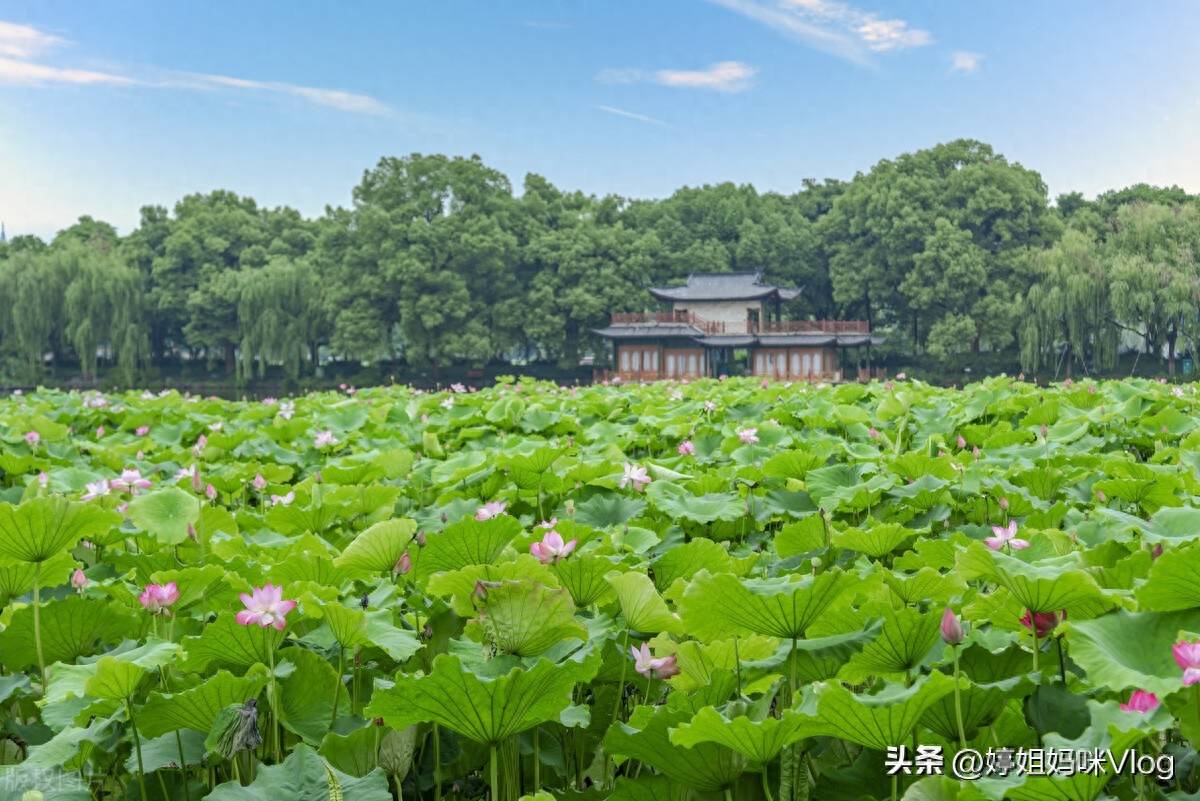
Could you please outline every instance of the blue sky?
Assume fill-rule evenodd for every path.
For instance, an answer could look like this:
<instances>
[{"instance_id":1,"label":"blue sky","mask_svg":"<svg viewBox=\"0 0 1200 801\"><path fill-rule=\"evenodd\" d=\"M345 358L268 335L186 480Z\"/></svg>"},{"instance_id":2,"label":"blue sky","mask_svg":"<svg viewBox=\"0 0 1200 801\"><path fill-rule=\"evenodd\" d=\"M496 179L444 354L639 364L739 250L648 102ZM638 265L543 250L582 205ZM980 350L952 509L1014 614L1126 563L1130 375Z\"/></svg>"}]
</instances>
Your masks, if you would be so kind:
<instances>
[{"instance_id":1,"label":"blue sky","mask_svg":"<svg viewBox=\"0 0 1200 801\"><path fill-rule=\"evenodd\" d=\"M350 190L378 157L416 152L475 153L510 176L518 190L526 172L538 172L563 188L644 197L664 196L680 186L731 180L767 190L794 191L804 178L848 178L883 158L961 136L986 140L1010 158L1040 171L1054 193L1079 189L1088 194L1141 181L1200 189L1200 4L1187 0L1146 3L1064 0L1044 3L797 0L653 0L649 2L327 2L320 0L165 2L158 0L6 0L0 7L0 216L11 233L50 234L86 212L129 231L145 203L171 204L185 193L225 188L310 214L350 202Z\"/></svg>"}]
</instances>

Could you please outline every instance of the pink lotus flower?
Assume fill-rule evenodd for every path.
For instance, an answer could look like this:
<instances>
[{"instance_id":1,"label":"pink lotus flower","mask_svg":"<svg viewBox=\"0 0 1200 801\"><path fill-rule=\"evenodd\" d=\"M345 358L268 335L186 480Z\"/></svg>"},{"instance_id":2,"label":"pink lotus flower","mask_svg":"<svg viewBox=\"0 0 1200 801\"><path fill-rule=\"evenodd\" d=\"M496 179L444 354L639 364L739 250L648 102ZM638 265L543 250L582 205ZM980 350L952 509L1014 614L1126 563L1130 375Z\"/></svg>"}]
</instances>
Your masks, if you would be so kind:
<instances>
[{"instance_id":1,"label":"pink lotus flower","mask_svg":"<svg viewBox=\"0 0 1200 801\"><path fill-rule=\"evenodd\" d=\"M279 631L286 627L286 616L296 605L295 600L283 600L282 595L282 588L268 583L260 588L255 588L252 594L241 593L239 597L246 608L236 614L236 622L242 625L256 624L264 628L272 626Z\"/></svg>"},{"instance_id":2,"label":"pink lotus flower","mask_svg":"<svg viewBox=\"0 0 1200 801\"><path fill-rule=\"evenodd\" d=\"M199 456L203 451L207 445L207 437L202 433L198 438L192 450L195 455Z\"/></svg>"},{"instance_id":3,"label":"pink lotus flower","mask_svg":"<svg viewBox=\"0 0 1200 801\"><path fill-rule=\"evenodd\" d=\"M1020 623L1027 629L1034 630L1038 638L1044 638L1056 627L1061 620L1066 618L1066 611L1058 612L1039 612L1031 616L1027 609L1025 613L1020 619Z\"/></svg>"},{"instance_id":4,"label":"pink lotus flower","mask_svg":"<svg viewBox=\"0 0 1200 801\"><path fill-rule=\"evenodd\" d=\"M634 464L628 463L624 465L622 477L619 482L619 487L623 489L631 484L636 491L642 491L647 484L652 480L645 468Z\"/></svg>"},{"instance_id":5,"label":"pink lotus flower","mask_svg":"<svg viewBox=\"0 0 1200 801\"><path fill-rule=\"evenodd\" d=\"M152 486L152 482L141 475L139 470L134 468L130 468L124 470L119 477L112 479L109 483L111 488L120 491L127 491L133 495L137 495L139 491L148 489Z\"/></svg>"},{"instance_id":6,"label":"pink lotus flower","mask_svg":"<svg viewBox=\"0 0 1200 801\"><path fill-rule=\"evenodd\" d=\"M1019 528L1015 520L1011 520L1007 526L992 526L993 536L985 538L984 542L991 550L1000 550L1007 546L1013 550L1019 550L1029 547L1030 543L1026 540L1015 537Z\"/></svg>"},{"instance_id":7,"label":"pink lotus flower","mask_svg":"<svg viewBox=\"0 0 1200 801\"><path fill-rule=\"evenodd\" d=\"M214 432L220 432L223 428L223 421L217 421L208 425L208 429Z\"/></svg>"},{"instance_id":8,"label":"pink lotus flower","mask_svg":"<svg viewBox=\"0 0 1200 801\"><path fill-rule=\"evenodd\" d=\"M270 500L270 505L276 505L289 506L294 501L295 497L294 491L290 491L284 495L280 495L272 494Z\"/></svg>"},{"instance_id":9,"label":"pink lotus flower","mask_svg":"<svg viewBox=\"0 0 1200 801\"><path fill-rule=\"evenodd\" d=\"M409 553L405 552L394 565L393 569L394 573L401 574L406 574L410 572L412 568L412 560Z\"/></svg>"},{"instance_id":10,"label":"pink lotus flower","mask_svg":"<svg viewBox=\"0 0 1200 801\"><path fill-rule=\"evenodd\" d=\"M753 444L759 442L756 428L745 428L747 429L742 429L737 432L740 441L745 444Z\"/></svg>"},{"instance_id":11,"label":"pink lotus flower","mask_svg":"<svg viewBox=\"0 0 1200 801\"><path fill-rule=\"evenodd\" d=\"M1119 705L1119 707L1122 711L1136 713L1147 713L1152 711L1159 706L1160 702L1154 693L1141 690L1134 690L1128 701Z\"/></svg>"},{"instance_id":12,"label":"pink lotus flower","mask_svg":"<svg viewBox=\"0 0 1200 801\"><path fill-rule=\"evenodd\" d=\"M686 440L677 445L677 452L681 455L686 456L693 455L695 451L695 446L690 440Z\"/></svg>"},{"instance_id":13,"label":"pink lotus flower","mask_svg":"<svg viewBox=\"0 0 1200 801\"><path fill-rule=\"evenodd\" d=\"M143 425L136 428L135 433L137 436L142 437L146 436L150 432L150 427L146 425Z\"/></svg>"},{"instance_id":14,"label":"pink lotus flower","mask_svg":"<svg viewBox=\"0 0 1200 801\"><path fill-rule=\"evenodd\" d=\"M546 532L541 541L533 542L530 546L530 551L542 564L551 564L569 556L577 546L577 540L575 539L565 542L560 534L553 529Z\"/></svg>"},{"instance_id":15,"label":"pink lotus flower","mask_svg":"<svg viewBox=\"0 0 1200 801\"><path fill-rule=\"evenodd\" d=\"M1174 644L1172 648L1173 656L1178 665L1183 671L1182 679L1184 686L1200 683L1200 641L1192 642L1182 641Z\"/></svg>"},{"instance_id":16,"label":"pink lotus flower","mask_svg":"<svg viewBox=\"0 0 1200 801\"><path fill-rule=\"evenodd\" d=\"M961 434L957 436L956 443L957 447L961 450L966 448L967 443L964 437Z\"/></svg>"},{"instance_id":17,"label":"pink lotus flower","mask_svg":"<svg viewBox=\"0 0 1200 801\"><path fill-rule=\"evenodd\" d=\"M461 383L455 383L450 386L450 390L455 393L463 393L467 392L466 387Z\"/></svg>"},{"instance_id":18,"label":"pink lotus flower","mask_svg":"<svg viewBox=\"0 0 1200 801\"><path fill-rule=\"evenodd\" d=\"M210 483L206 485L204 492L207 499L211 501L216 499L218 495L218 491L213 484Z\"/></svg>"},{"instance_id":19,"label":"pink lotus flower","mask_svg":"<svg viewBox=\"0 0 1200 801\"><path fill-rule=\"evenodd\" d=\"M35 447L40 441L40 434L36 431L31 430L24 435L24 438L27 444L31 447Z\"/></svg>"},{"instance_id":20,"label":"pink lotus flower","mask_svg":"<svg viewBox=\"0 0 1200 801\"><path fill-rule=\"evenodd\" d=\"M630 651L635 662L635 671L649 679L667 679L678 674L680 670L677 665L675 655L658 658L653 657L648 644L644 642L640 648L630 646Z\"/></svg>"},{"instance_id":21,"label":"pink lotus flower","mask_svg":"<svg viewBox=\"0 0 1200 801\"><path fill-rule=\"evenodd\" d=\"M106 430L104 426L98 426L96 430L95 435L98 439L105 437Z\"/></svg>"},{"instance_id":22,"label":"pink lotus flower","mask_svg":"<svg viewBox=\"0 0 1200 801\"><path fill-rule=\"evenodd\" d=\"M295 402L290 400L285 400L279 404L278 416L286 420L289 420L293 417L295 409Z\"/></svg>"},{"instance_id":23,"label":"pink lotus flower","mask_svg":"<svg viewBox=\"0 0 1200 801\"><path fill-rule=\"evenodd\" d=\"M880 437L880 433L875 427L870 427L868 430L868 437L871 439L877 439Z\"/></svg>"},{"instance_id":24,"label":"pink lotus flower","mask_svg":"<svg viewBox=\"0 0 1200 801\"><path fill-rule=\"evenodd\" d=\"M942 638L947 644L954 645L960 644L964 638L964 632L960 621L951 608L947 607L944 612L941 620L940 629Z\"/></svg>"},{"instance_id":25,"label":"pink lotus flower","mask_svg":"<svg viewBox=\"0 0 1200 801\"><path fill-rule=\"evenodd\" d=\"M972 455L976 460L981 456L981 452L980 447L976 446L972 448Z\"/></svg>"},{"instance_id":26,"label":"pink lotus flower","mask_svg":"<svg viewBox=\"0 0 1200 801\"><path fill-rule=\"evenodd\" d=\"M199 474L199 470L197 465L193 464L188 467L182 468L175 474L175 481L186 480L193 481Z\"/></svg>"},{"instance_id":27,"label":"pink lotus flower","mask_svg":"<svg viewBox=\"0 0 1200 801\"><path fill-rule=\"evenodd\" d=\"M1151 552L1152 559L1156 559L1162 555L1164 551L1164 547L1162 543L1157 543L1154 547Z\"/></svg>"},{"instance_id":28,"label":"pink lotus flower","mask_svg":"<svg viewBox=\"0 0 1200 801\"><path fill-rule=\"evenodd\" d=\"M139 601L145 610L155 615L168 613L168 609L179 599L179 592L174 581L163 585L155 584L148 584L139 596Z\"/></svg>"},{"instance_id":29,"label":"pink lotus flower","mask_svg":"<svg viewBox=\"0 0 1200 801\"><path fill-rule=\"evenodd\" d=\"M540 528L547 530L554 529L558 522L557 517L552 517L548 520L544 520L536 525Z\"/></svg>"},{"instance_id":30,"label":"pink lotus flower","mask_svg":"<svg viewBox=\"0 0 1200 801\"><path fill-rule=\"evenodd\" d=\"M264 476L261 473L257 473L251 483L252 486L256 491L261 492L267 487L268 483Z\"/></svg>"},{"instance_id":31,"label":"pink lotus flower","mask_svg":"<svg viewBox=\"0 0 1200 801\"><path fill-rule=\"evenodd\" d=\"M40 471L37 477L38 482L40 487L45 488L48 486L49 480L49 475L44 471Z\"/></svg>"},{"instance_id":32,"label":"pink lotus flower","mask_svg":"<svg viewBox=\"0 0 1200 801\"><path fill-rule=\"evenodd\" d=\"M896 380L900 380L901 381L906 380L907 376L905 372L900 372L895 375Z\"/></svg>"},{"instance_id":33,"label":"pink lotus flower","mask_svg":"<svg viewBox=\"0 0 1200 801\"><path fill-rule=\"evenodd\" d=\"M332 445L337 444L338 440L331 431L327 430L318 432L314 439L314 443L315 447L320 448Z\"/></svg>"},{"instance_id":34,"label":"pink lotus flower","mask_svg":"<svg viewBox=\"0 0 1200 801\"><path fill-rule=\"evenodd\" d=\"M710 413L716 410L716 403L710 400L706 400L703 404L703 407L705 411Z\"/></svg>"},{"instance_id":35,"label":"pink lotus flower","mask_svg":"<svg viewBox=\"0 0 1200 801\"><path fill-rule=\"evenodd\" d=\"M998 505L1001 510L1008 510L1010 506L1009 500L1005 497L1001 497L998 502Z\"/></svg>"},{"instance_id":36,"label":"pink lotus flower","mask_svg":"<svg viewBox=\"0 0 1200 801\"><path fill-rule=\"evenodd\" d=\"M78 592L82 592L84 588L88 585L89 581L84 573L82 569L76 568L71 576L70 583L72 587Z\"/></svg>"},{"instance_id":37,"label":"pink lotus flower","mask_svg":"<svg viewBox=\"0 0 1200 801\"><path fill-rule=\"evenodd\" d=\"M263 398L261 402L263 405L272 406L277 403L277 399L272 396L268 396Z\"/></svg>"},{"instance_id":38,"label":"pink lotus flower","mask_svg":"<svg viewBox=\"0 0 1200 801\"><path fill-rule=\"evenodd\" d=\"M491 501L478 508L475 514L474 519L478 521L486 521L495 518L504 513L507 503L503 501Z\"/></svg>"}]
</instances>

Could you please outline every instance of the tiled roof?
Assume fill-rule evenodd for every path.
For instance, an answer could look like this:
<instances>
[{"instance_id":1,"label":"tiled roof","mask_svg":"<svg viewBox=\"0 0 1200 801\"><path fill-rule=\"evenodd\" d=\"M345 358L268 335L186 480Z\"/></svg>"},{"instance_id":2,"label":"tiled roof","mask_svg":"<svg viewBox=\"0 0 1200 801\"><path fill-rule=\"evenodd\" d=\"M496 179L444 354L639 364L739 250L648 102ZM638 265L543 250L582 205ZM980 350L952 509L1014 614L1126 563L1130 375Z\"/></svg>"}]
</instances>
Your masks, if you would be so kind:
<instances>
[{"instance_id":1,"label":"tiled roof","mask_svg":"<svg viewBox=\"0 0 1200 801\"><path fill-rule=\"evenodd\" d=\"M696 273L689 275L685 285L678 287L650 288L650 294L659 299L669 301L697 301L752 300L777 296L783 300L789 300L799 295L800 289L778 287L763 283L762 272L735 272L733 273Z\"/></svg>"}]
</instances>

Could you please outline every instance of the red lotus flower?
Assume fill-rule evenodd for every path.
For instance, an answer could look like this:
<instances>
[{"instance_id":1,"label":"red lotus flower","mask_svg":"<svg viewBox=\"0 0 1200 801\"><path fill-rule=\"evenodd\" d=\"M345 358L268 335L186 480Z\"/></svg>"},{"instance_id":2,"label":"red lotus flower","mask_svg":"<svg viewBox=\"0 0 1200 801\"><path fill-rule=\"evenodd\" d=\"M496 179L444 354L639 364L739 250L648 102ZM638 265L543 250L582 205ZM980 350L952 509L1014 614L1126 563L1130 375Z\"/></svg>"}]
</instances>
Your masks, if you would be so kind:
<instances>
[{"instance_id":1,"label":"red lotus flower","mask_svg":"<svg viewBox=\"0 0 1200 801\"><path fill-rule=\"evenodd\" d=\"M1028 629L1035 630L1037 637L1044 638L1057 626L1060 621L1066 618L1066 609L1059 612L1039 612L1032 615L1028 609L1020 620L1021 624Z\"/></svg>"}]
</instances>

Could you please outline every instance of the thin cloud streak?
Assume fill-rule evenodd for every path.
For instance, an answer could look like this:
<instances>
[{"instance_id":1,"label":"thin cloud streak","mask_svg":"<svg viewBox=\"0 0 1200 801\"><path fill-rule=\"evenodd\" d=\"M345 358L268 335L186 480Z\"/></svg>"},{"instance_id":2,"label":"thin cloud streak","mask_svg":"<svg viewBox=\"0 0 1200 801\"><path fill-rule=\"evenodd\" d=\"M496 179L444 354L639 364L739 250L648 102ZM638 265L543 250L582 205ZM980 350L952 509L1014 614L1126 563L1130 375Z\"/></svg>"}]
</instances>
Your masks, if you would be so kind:
<instances>
[{"instance_id":1,"label":"thin cloud streak","mask_svg":"<svg viewBox=\"0 0 1200 801\"><path fill-rule=\"evenodd\" d=\"M596 80L602 83L617 84L652 83L674 88L697 88L730 93L741 92L751 87L753 78L758 72L757 68L738 61L722 61L699 70L662 69L654 71L641 69L606 69L597 74Z\"/></svg>"},{"instance_id":2,"label":"thin cloud streak","mask_svg":"<svg viewBox=\"0 0 1200 801\"><path fill-rule=\"evenodd\" d=\"M610 114L652 125L667 127L667 123L656 118L615 107L604 105L597 105L593 107L600 111Z\"/></svg>"},{"instance_id":3,"label":"thin cloud streak","mask_svg":"<svg viewBox=\"0 0 1200 801\"><path fill-rule=\"evenodd\" d=\"M65 39L45 32L31 26L8 22L0 20L0 56L22 59L31 58L39 53L67 43Z\"/></svg>"},{"instance_id":4,"label":"thin cloud streak","mask_svg":"<svg viewBox=\"0 0 1200 801\"><path fill-rule=\"evenodd\" d=\"M710 2L753 20L781 34L814 48L864 66L872 64L871 55L928 45L934 41L932 34L901 19L883 19L877 15L834 0L708 0Z\"/></svg>"},{"instance_id":5,"label":"thin cloud streak","mask_svg":"<svg viewBox=\"0 0 1200 801\"><path fill-rule=\"evenodd\" d=\"M161 77L125 75L110 72L54 66L27 60L38 52L63 44L65 40L31 27L0 21L0 85L42 87L58 84L82 86L111 86L212 91L229 90L292 96L312 104L350 113L376 115L392 114L392 109L384 103L368 95L337 89L322 88L279 81L265 81L215 74L162 71Z\"/></svg>"}]
</instances>

